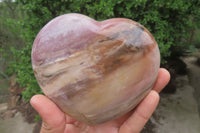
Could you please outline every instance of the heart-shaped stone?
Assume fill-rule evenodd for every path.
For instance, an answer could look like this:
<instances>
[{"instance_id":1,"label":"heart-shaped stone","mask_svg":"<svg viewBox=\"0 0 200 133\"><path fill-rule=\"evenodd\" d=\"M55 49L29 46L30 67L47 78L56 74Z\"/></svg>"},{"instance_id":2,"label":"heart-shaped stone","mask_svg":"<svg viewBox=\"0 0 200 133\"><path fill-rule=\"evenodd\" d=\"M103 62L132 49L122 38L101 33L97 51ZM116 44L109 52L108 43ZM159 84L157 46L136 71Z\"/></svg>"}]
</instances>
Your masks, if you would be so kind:
<instances>
[{"instance_id":1,"label":"heart-shaped stone","mask_svg":"<svg viewBox=\"0 0 200 133\"><path fill-rule=\"evenodd\" d=\"M45 95L46 95L59 106L61 110L78 120L91 125L98 124L114 119L126 113L134 108L147 94L153 85L156 79L160 63L160 55L157 43L148 30L138 23L129 19L119 18L114 18L99 22L80 14L72 14L74 13L60 16L49 22L38 34L34 42L32 50L32 65L37 80Z\"/></svg>"}]
</instances>

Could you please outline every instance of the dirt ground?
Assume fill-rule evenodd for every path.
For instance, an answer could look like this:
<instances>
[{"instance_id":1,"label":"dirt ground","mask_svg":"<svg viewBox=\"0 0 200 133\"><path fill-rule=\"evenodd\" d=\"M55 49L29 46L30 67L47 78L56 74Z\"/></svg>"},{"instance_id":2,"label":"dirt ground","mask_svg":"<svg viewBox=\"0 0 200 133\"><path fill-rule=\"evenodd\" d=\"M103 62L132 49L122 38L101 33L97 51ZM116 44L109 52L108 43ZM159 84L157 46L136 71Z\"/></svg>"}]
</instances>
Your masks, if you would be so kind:
<instances>
[{"instance_id":1,"label":"dirt ground","mask_svg":"<svg viewBox=\"0 0 200 133\"><path fill-rule=\"evenodd\" d=\"M197 58L193 57L185 57L187 58L183 58L183 60L187 65L188 70L188 74L183 76L177 76L176 81L177 91L173 94L161 94L161 98L160 103L156 111L151 119L152 122L155 126L153 133L199 133L200 131L200 121L199 108L200 104L199 100L200 94L200 67L196 65L195 61L196 62Z\"/></svg>"},{"instance_id":2,"label":"dirt ground","mask_svg":"<svg viewBox=\"0 0 200 133\"><path fill-rule=\"evenodd\" d=\"M1 133L33 133L34 127L35 127L35 123L30 124L25 121L24 118L20 112L17 112L14 117L7 118L3 119L0 119L0 129Z\"/></svg>"},{"instance_id":3,"label":"dirt ground","mask_svg":"<svg viewBox=\"0 0 200 133\"><path fill-rule=\"evenodd\" d=\"M20 110L16 109L8 109L8 104L6 103L1 103L0 106L0 132L3 133L33 133L35 125L37 124L33 122L28 122L24 114Z\"/></svg>"},{"instance_id":4,"label":"dirt ground","mask_svg":"<svg viewBox=\"0 0 200 133\"><path fill-rule=\"evenodd\" d=\"M8 103L10 96L8 90L9 85L9 81L8 81L4 79L0 79L0 133L39 133L40 126L38 126L38 122L37 124L34 120L36 113L28 102L26 102L21 99L20 103L17 103L17 106L11 108L8 104Z\"/></svg>"}]
</instances>

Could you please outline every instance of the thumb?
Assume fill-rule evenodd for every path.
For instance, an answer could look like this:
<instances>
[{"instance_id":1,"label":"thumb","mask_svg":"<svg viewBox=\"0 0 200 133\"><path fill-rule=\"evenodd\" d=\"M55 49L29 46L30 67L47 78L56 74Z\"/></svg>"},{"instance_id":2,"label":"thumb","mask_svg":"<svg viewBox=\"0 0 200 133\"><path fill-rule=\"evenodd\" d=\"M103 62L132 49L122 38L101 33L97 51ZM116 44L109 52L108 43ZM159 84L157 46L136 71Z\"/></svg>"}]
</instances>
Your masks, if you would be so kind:
<instances>
[{"instance_id":1,"label":"thumb","mask_svg":"<svg viewBox=\"0 0 200 133\"><path fill-rule=\"evenodd\" d=\"M50 99L45 96L41 95L36 95L31 98L30 102L33 107L38 112L41 117L43 121L40 133L63 133L65 128L65 115Z\"/></svg>"}]
</instances>

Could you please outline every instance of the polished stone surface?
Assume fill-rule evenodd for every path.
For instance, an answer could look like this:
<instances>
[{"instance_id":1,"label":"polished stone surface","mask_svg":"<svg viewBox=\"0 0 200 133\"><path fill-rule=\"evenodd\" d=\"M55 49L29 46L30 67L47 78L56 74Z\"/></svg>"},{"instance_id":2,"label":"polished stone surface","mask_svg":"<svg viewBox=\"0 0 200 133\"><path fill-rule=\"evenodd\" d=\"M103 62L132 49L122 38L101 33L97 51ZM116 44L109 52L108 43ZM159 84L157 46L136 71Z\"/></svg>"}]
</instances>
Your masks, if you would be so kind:
<instances>
[{"instance_id":1,"label":"polished stone surface","mask_svg":"<svg viewBox=\"0 0 200 133\"><path fill-rule=\"evenodd\" d=\"M52 100L66 113L78 120L91 125L102 123L118 117L133 109L148 93L156 79L160 63L160 55L157 43L154 38L148 30L138 23L129 19L119 18L114 18L99 22L80 14L65 14L54 19L47 24L38 34L34 42L32 50L32 64L34 72L38 82L44 93L46 95Z\"/></svg>"}]
</instances>

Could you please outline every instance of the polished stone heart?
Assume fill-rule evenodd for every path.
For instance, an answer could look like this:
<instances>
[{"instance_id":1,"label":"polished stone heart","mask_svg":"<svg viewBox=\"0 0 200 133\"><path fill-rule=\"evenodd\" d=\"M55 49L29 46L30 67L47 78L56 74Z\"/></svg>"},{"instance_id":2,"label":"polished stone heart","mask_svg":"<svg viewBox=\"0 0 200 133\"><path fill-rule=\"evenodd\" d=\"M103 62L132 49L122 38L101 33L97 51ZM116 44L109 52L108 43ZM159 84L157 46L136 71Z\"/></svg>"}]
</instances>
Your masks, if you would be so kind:
<instances>
[{"instance_id":1,"label":"polished stone heart","mask_svg":"<svg viewBox=\"0 0 200 133\"><path fill-rule=\"evenodd\" d=\"M157 43L148 30L138 23L129 19L119 18L114 18L99 22L80 14L68 14L57 17L44 26L35 39L32 50L32 66L37 80L45 95L55 102L60 109L71 116L80 121L91 125L98 124L117 118L131 110L145 97L153 85L157 76L160 63L160 55Z\"/></svg>"}]
</instances>

